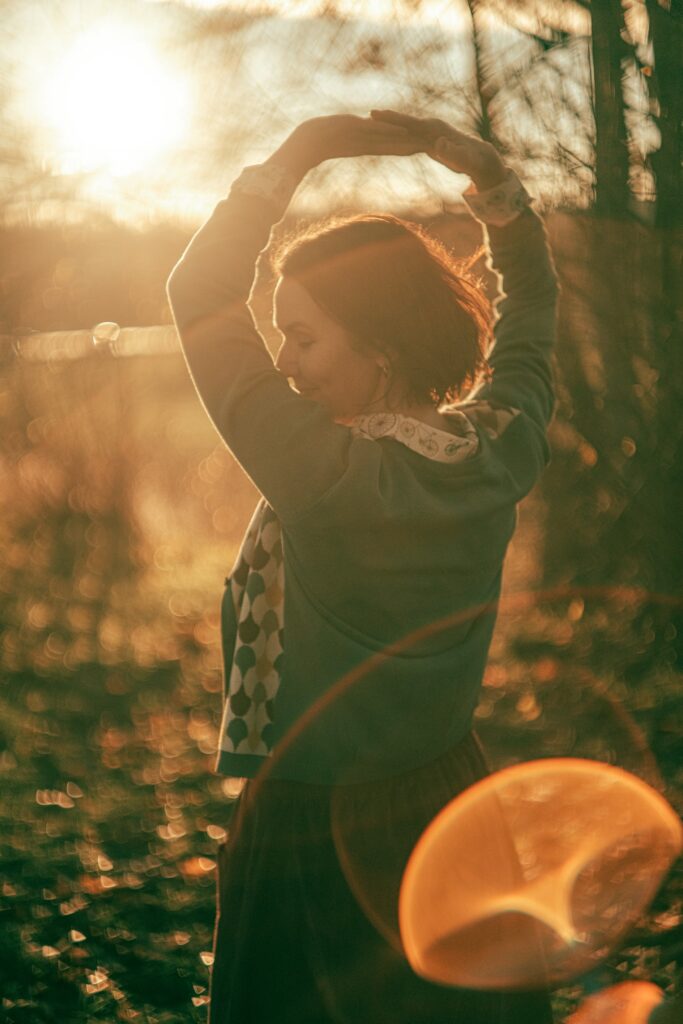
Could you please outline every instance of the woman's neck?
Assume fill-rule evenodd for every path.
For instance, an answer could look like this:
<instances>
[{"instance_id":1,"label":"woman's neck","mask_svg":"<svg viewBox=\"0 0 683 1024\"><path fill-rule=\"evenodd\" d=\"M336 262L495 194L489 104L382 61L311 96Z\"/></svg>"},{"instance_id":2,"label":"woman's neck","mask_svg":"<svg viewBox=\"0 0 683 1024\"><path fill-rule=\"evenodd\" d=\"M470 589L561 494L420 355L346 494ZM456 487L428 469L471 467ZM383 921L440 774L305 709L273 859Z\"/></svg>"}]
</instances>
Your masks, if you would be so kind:
<instances>
[{"instance_id":1,"label":"woman's neck","mask_svg":"<svg viewBox=\"0 0 683 1024\"><path fill-rule=\"evenodd\" d=\"M411 401L408 387L402 382L395 380L387 380L386 376L379 375L374 391L367 403L356 412L336 418L337 422L348 425L357 417L385 413L412 418L435 428L445 430L452 430L452 424L447 417L440 414L433 401L428 400L421 402Z\"/></svg>"},{"instance_id":2,"label":"woman's neck","mask_svg":"<svg viewBox=\"0 0 683 1024\"><path fill-rule=\"evenodd\" d=\"M368 404L365 408L356 415L364 416L385 413L412 418L438 429L448 429L448 421L431 402L419 403L403 402L389 405L385 400L378 400ZM337 421L348 424L357 417L343 417Z\"/></svg>"}]
</instances>

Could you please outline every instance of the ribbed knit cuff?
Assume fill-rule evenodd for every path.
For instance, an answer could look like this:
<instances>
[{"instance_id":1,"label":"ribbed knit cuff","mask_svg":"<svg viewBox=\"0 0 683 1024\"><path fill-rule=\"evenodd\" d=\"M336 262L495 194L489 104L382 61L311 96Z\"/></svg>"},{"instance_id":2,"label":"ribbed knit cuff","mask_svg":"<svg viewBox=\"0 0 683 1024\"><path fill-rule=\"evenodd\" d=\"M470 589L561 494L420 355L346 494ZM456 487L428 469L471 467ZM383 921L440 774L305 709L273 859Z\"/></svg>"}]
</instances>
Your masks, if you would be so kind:
<instances>
[{"instance_id":1,"label":"ribbed knit cuff","mask_svg":"<svg viewBox=\"0 0 683 1024\"><path fill-rule=\"evenodd\" d=\"M514 220L532 202L532 198L527 192L524 186L514 171L508 168L506 176L502 182L492 188L479 192L472 184L463 195L464 201L476 219L486 224L502 227Z\"/></svg>"}]
</instances>

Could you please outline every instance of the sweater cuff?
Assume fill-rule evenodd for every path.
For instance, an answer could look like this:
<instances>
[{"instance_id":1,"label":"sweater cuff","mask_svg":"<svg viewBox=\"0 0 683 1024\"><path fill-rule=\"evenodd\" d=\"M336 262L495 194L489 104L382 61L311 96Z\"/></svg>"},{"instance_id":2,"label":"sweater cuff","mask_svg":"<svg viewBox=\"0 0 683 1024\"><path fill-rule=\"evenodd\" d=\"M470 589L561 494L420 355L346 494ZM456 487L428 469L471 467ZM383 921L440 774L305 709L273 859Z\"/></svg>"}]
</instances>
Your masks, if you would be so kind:
<instances>
[{"instance_id":1,"label":"sweater cuff","mask_svg":"<svg viewBox=\"0 0 683 1024\"><path fill-rule=\"evenodd\" d=\"M284 212L302 179L287 167L274 163L266 163L246 166L232 184L230 191L241 194L261 197L267 200L279 210Z\"/></svg>"},{"instance_id":2,"label":"sweater cuff","mask_svg":"<svg viewBox=\"0 0 683 1024\"><path fill-rule=\"evenodd\" d=\"M516 219L523 210L531 204L532 198L527 192L523 184L513 170L507 169L507 175L500 184L481 192L477 191L474 185L470 185L462 197L464 201L476 219L488 225L502 227Z\"/></svg>"}]
</instances>

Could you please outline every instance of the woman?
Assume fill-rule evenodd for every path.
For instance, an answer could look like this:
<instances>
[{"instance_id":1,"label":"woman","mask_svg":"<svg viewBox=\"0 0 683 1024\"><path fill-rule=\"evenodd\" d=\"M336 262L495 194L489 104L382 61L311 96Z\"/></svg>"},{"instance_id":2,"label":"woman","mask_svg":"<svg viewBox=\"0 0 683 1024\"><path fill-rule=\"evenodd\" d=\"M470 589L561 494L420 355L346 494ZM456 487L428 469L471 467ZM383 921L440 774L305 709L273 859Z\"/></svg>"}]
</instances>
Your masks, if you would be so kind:
<instances>
[{"instance_id":1,"label":"woman","mask_svg":"<svg viewBox=\"0 0 683 1024\"><path fill-rule=\"evenodd\" d=\"M523 188L492 147L439 121L374 110L369 118L340 115L304 121L265 163L245 169L185 252L169 281L169 295L192 380L219 433L263 495L226 588L222 607L226 697L217 770L248 780L219 861L219 899L211 998L211 1023L362 1021L544 1024L552 1019L546 994L477 993L440 987L415 976L402 956L395 911L401 875L416 839L442 806L488 771L471 726L495 618L504 553L514 528L516 503L528 492L549 456L545 434L553 406L550 359L554 336L556 285L542 227ZM256 259L306 171L330 158L421 152L473 180L466 202L487 227L491 266L503 275L506 294L498 299L494 350L487 366L490 319L484 297L441 246L415 225L384 214L337 221L287 241L276 253L275 321L284 338L275 366L246 308Z\"/></svg>"}]
</instances>

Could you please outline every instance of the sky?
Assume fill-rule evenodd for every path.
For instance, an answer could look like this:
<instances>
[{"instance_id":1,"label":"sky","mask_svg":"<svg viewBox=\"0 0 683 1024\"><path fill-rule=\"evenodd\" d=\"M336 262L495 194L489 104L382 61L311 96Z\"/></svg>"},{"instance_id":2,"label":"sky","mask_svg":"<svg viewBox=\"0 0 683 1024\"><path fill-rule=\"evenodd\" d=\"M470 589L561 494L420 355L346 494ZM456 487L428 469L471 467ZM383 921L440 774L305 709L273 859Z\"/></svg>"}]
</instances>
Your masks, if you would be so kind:
<instances>
[{"instance_id":1,"label":"sky","mask_svg":"<svg viewBox=\"0 0 683 1024\"><path fill-rule=\"evenodd\" d=\"M5 70L1 104L8 137L0 154L4 222L79 221L96 211L134 225L167 220L194 221L206 214L245 164L264 160L302 119L341 111L365 115L372 106L393 107L441 117L471 131L477 111L469 11L464 0L336 0L341 19L321 15L321 0L232 0L226 4L208 0L51 0L5 0L0 54ZM544 0L555 24L574 34L569 46L546 52L540 62L522 33L489 17L487 70L502 91L498 100L512 145L526 154L528 178L550 196L577 200L586 183L569 168L559 169L543 132L564 132L580 163L591 156L567 109L573 105L585 121L588 74L585 10L571 0L559 5ZM322 211L332 202L349 207L368 204L417 209L425 214L438 212L442 199L455 203L468 182L422 157L331 162L311 174L296 196L303 213ZM527 30L539 29L533 15L541 0L509 5L511 23ZM564 94L548 104L548 91L538 74L551 68ZM538 105L532 118L518 88L522 68Z\"/></svg>"},{"instance_id":2,"label":"sky","mask_svg":"<svg viewBox=\"0 0 683 1024\"><path fill-rule=\"evenodd\" d=\"M5 214L10 220L32 208L35 218L79 217L89 205L110 210L122 219L198 216L223 193L244 164L264 159L304 118L343 111L366 114L371 105L403 105L410 97L411 83L443 77L445 62L466 72L466 48L455 35L430 22L410 28L390 21L353 20L341 24L329 18L296 17L291 9L257 16L257 5L232 4L206 11L187 4L128 2L110 4L64 0L48 5L25 0L10 6L4 35L11 92L5 99L5 120L14 128L18 160L6 171ZM361 53L379 37L413 67L400 84L383 70L363 65ZM424 50L436 37L443 50L430 57ZM398 181L398 192L416 189Z\"/></svg>"}]
</instances>

